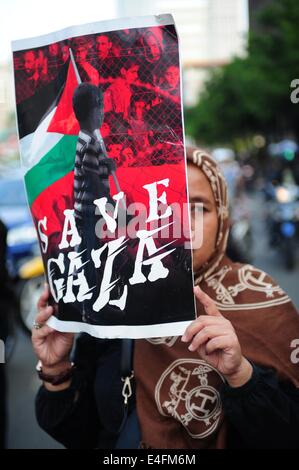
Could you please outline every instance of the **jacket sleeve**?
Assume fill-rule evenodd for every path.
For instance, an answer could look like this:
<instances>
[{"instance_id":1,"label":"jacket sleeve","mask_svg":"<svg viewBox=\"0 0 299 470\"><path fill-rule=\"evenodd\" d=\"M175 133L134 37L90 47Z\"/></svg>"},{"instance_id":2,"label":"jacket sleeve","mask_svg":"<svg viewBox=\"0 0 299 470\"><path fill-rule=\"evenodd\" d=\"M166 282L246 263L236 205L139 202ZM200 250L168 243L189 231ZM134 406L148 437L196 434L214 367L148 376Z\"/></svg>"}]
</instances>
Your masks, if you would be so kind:
<instances>
[{"instance_id":1,"label":"jacket sleeve","mask_svg":"<svg viewBox=\"0 0 299 470\"><path fill-rule=\"evenodd\" d=\"M77 341L74 358L76 366L76 370L70 387L64 391L51 392L41 386L36 397L36 415L39 426L55 439L66 447L75 449L92 448L96 447L98 441L100 426L94 395L93 388L95 372L95 357L93 344L96 340L86 335L81 335Z\"/></svg>"},{"instance_id":2,"label":"jacket sleeve","mask_svg":"<svg viewBox=\"0 0 299 470\"><path fill-rule=\"evenodd\" d=\"M295 448L299 448L299 436L298 432L299 422L299 390L290 383L283 382L278 382L276 375L271 369L265 369L254 365L252 378L244 385L237 388L233 388L226 384L222 387L221 394L225 415L229 423L231 433L234 437L232 440L232 447L258 448L266 449L275 448L282 448L286 449Z\"/></svg>"}]
</instances>

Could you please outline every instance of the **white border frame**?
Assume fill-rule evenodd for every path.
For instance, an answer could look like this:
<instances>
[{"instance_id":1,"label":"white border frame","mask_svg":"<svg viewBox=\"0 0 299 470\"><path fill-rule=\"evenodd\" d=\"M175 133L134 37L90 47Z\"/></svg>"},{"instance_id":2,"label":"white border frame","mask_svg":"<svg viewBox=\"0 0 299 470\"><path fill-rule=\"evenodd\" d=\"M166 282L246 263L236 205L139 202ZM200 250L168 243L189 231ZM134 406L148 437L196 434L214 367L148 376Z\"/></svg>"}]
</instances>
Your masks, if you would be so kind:
<instances>
[{"instance_id":1,"label":"white border frame","mask_svg":"<svg viewBox=\"0 0 299 470\"><path fill-rule=\"evenodd\" d=\"M12 51L14 52L27 49L46 46L54 42L62 41L67 39L84 35L101 33L119 30L122 29L130 29L146 27L174 25L174 20L172 14L165 14L161 15L157 15L133 17L121 18L97 22L71 26L45 35L11 41Z\"/></svg>"},{"instance_id":2,"label":"white border frame","mask_svg":"<svg viewBox=\"0 0 299 470\"><path fill-rule=\"evenodd\" d=\"M148 325L94 325L82 322L66 321L60 320L54 316L51 316L47 323L47 325L54 329L64 333L87 333L97 338L108 339L126 338L135 339L139 339L174 336L181 336L193 320L169 323Z\"/></svg>"}]
</instances>

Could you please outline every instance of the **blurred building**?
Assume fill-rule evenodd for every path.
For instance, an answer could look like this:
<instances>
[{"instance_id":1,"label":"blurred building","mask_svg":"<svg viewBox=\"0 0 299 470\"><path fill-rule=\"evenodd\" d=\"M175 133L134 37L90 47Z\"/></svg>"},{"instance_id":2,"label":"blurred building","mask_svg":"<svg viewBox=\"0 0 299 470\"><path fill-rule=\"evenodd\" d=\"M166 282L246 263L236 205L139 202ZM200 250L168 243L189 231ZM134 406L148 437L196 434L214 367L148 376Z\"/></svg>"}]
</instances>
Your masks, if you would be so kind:
<instances>
[{"instance_id":1,"label":"blurred building","mask_svg":"<svg viewBox=\"0 0 299 470\"><path fill-rule=\"evenodd\" d=\"M118 16L122 17L166 13L172 13L174 17L180 38L182 64L184 68L184 97L187 105L194 104L210 69L227 63L236 55L243 55L246 49L248 26L248 0L153 0L149 1L131 0L118 0Z\"/></svg>"},{"instance_id":2,"label":"blurred building","mask_svg":"<svg viewBox=\"0 0 299 470\"><path fill-rule=\"evenodd\" d=\"M10 64L1 64L0 67L0 172L9 163L18 158L18 144L16 132L14 92L13 83L12 68Z\"/></svg>"}]
</instances>

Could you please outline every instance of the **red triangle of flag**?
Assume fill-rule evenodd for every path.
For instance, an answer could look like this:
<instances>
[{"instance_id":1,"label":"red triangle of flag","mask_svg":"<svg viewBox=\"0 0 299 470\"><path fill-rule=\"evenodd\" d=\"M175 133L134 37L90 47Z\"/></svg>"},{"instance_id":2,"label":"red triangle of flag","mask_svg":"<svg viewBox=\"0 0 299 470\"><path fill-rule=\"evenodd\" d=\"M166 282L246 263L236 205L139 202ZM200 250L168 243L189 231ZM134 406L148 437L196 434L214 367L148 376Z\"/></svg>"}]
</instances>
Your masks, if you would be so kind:
<instances>
[{"instance_id":1,"label":"red triangle of flag","mask_svg":"<svg viewBox=\"0 0 299 470\"><path fill-rule=\"evenodd\" d=\"M72 105L72 99L75 88L78 86L78 83L74 68L72 61L70 61L65 87L61 97L58 103L56 111L48 127L47 131L52 132L59 133L67 135L78 135L79 131L80 131L79 124L75 116Z\"/></svg>"}]
</instances>

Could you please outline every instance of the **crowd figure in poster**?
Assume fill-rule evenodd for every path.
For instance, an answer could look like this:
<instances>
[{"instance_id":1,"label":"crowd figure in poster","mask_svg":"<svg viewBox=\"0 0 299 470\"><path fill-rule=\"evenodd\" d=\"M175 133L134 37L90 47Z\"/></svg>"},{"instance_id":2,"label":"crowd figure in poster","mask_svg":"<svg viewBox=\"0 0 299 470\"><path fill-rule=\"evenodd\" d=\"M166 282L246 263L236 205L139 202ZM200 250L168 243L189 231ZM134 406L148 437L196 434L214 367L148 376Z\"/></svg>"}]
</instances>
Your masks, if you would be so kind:
<instances>
[{"instance_id":1,"label":"crowd figure in poster","mask_svg":"<svg viewBox=\"0 0 299 470\"><path fill-rule=\"evenodd\" d=\"M57 77L60 69L69 60L69 47L72 51L82 81L98 86L104 93L104 120L101 131L110 157L115 159L117 167L147 166L178 162L182 157L183 150L180 103L180 78L175 31L172 26L166 26L108 32L72 38L39 48L18 52L14 57L16 72L16 94L18 103L28 99Z\"/></svg>"}]
</instances>

